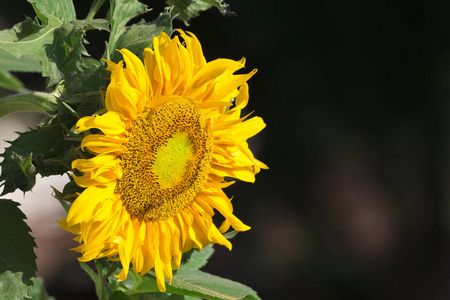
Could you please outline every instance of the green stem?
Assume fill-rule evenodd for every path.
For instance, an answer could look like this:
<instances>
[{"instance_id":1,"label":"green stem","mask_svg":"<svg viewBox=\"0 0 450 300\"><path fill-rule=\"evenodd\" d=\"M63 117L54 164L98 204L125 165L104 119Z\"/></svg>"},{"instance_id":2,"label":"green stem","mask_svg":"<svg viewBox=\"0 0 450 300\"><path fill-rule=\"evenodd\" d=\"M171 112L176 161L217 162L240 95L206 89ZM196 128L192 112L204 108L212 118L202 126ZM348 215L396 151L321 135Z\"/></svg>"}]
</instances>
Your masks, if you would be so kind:
<instances>
[{"instance_id":1,"label":"green stem","mask_svg":"<svg viewBox=\"0 0 450 300\"><path fill-rule=\"evenodd\" d=\"M105 280L110 277L114 272L121 264L120 261L117 261L113 263L112 264L110 268L103 278L103 281L107 281Z\"/></svg>"},{"instance_id":2,"label":"green stem","mask_svg":"<svg viewBox=\"0 0 450 300\"><path fill-rule=\"evenodd\" d=\"M88 20L93 18L99 9L103 4L105 0L94 0L92 4L89 12L86 18Z\"/></svg>"},{"instance_id":3,"label":"green stem","mask_svg":"<svg viewBox=\"0 0 450 300\"><path fill-rule=\"evenodd\" d=\"M103 277L102 271L102 267L99 261L96 260L97 272L99 276L98 279L100 280L96 281L95 281L97 297L101 300L108 300L110 295L104 292L106 291L105 285L107 282L107 280L114 272L120 265L120 262L113 262L110 267L106 274Z\"/></svg>"}]
</instances>

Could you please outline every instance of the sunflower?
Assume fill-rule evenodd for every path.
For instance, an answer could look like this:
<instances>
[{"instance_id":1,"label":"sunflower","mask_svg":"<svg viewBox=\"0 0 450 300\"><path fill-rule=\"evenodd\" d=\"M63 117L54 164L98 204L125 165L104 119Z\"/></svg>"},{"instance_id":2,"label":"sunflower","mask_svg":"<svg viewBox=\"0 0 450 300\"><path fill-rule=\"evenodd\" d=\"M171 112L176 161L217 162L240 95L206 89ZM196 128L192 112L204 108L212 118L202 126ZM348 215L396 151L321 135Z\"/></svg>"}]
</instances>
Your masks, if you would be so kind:
<instances>
[{"instance_id":1,"label":"sunflower","mask_svg":"<svg viewBox=\"0 0 450 300\"><path fill-rule=\"evenodd\" d=\"M96 133L88 134L82 139L81 148L95 154L94 158L73 160L72 167L80 176L73 176L77 185L86 188L73 203L66 218L59 222L63 228L77 235L75 239L81 244L73 250L83 253L79 260L84 261L106 257L113 261L120 261L123 270L116 276L121 280L126 279L131 263L134 272L143 275L154 268L159 289L165 292L165 278L172 280L172 270L179 269L183 253L193 248L201 249L209 244L216 243L231 249L231 244L222 234L232 226L237 232L251 229L234 215L230 200L222 189L234 183L224 179L233 178L254 183L256 173L267 166L254 157L246 141L264 128L265 124L260 117L241 117L241 111L248 103L248 86L246 82L257 70L239 76L232 73L244 67L245 60L217 59L206 63L200 43L194 35L180 31L172 40L165 32L153 39L153 48L144 49L143 62L127 49L120 50L124 60L116 63L107 60L111 74L105 97L106 114L80 118L75 128L79 132L97 129ZM216 209L225 219L218 229L212 220Z\"/></svg>"}]
</instances>

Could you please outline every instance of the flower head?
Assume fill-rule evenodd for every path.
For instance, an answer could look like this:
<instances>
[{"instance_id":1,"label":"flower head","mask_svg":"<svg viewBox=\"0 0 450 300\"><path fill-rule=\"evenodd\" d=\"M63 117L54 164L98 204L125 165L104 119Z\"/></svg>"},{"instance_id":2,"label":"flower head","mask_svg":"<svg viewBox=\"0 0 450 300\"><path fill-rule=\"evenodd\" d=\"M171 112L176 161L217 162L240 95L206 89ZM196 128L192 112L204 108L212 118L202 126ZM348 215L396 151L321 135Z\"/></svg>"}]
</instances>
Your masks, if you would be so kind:
<instances>
[{"instance_id":1,"label":"flower head","mask_svg":"<svg viewBox=\"0 0 450 300\"><path fill-rule=\"evenodd\" d=\"M67 217L59 222L63 228L77 235L76 240L81 243L75 250L82 253L81 262L103 257L120 261L123 268L118 276L120 280L125 280L132 262L133 271L142 275L154 268L159 289L165 291L164 278L172 280L172 271L180 267L182 253L214 243L223 245L231 249L231 244L222 234L231 226L238 231L244 231L250 228L233 215L233 208L229 199L222 189L234 183L224 178L235 178L252 183L260 169L267 167L253 156L246 141L266 126L260 117L247 118L240 115L248 100L248 86L246 82L257 71L235 76L234 72L244 67L245 60L219 59L206 63L199 41L193 34L179 31L179 35L172 38L163 33L153 39L153 49L145 48L143 62L128 50L120 50L124 59L117 64L107 60L111 76L105 99L106 113L82 118L77 122L76 131L83 132L93 128L99 129L101 133L89 134L84 137L80 147L96 154L92 159L76 159L71 166L83 175L73 177L78 185L86 188L73 203ZM226 219L218 229L212 220L215 209Z\"/></svg>"}]
</instances>

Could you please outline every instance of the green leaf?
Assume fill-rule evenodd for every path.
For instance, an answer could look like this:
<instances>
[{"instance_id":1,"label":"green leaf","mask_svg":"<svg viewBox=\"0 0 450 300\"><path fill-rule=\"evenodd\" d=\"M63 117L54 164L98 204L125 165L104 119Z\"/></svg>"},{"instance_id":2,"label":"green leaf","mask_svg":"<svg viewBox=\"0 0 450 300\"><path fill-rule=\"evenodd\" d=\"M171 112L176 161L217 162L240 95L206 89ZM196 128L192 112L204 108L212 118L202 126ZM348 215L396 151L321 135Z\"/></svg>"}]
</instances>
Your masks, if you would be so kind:
<instances>
[{"instance_id":1,"label":"green leaf","mask_svg":"<svg viewBox=\"0 0 450 300\"><path fill-rule=\"evenodd\" d=\"M189 25L189 20L197 16L200 11L204 11L214 6L223 13L228 5L221 0L166 0L167 6L173 6L173 11L174 15L177 15L177 18L184 21L187 26Z\"/></svg>"},{"instance_id":2,"label":"green leaf","mask_svg":"<svg viewBox=\"0 0 450 300\"><path fill-rule=\"evenodd\" d=\"M19 133L19 137L9 144L12 145L6 148L4 153L0 155L5 158L0 164L1 169L0 182L2 182L3 190L2 195L12 192L19 189L25 192L31 190L35 182L35 175L38 173L44 176L62 174L70 170L70 165L55 162L60 158L64 159L64 155L74 155L66 160L70 161L75 159L78 152L72 153L67 149L79 144L79 142L67 141L63 139L60 140L56 138L35 130L31 130L24 133Z\"/></svg>"},{"instance_id":3,"label":"green leaf","mask_svg":"<svg viewBox=\"0 0 450 300\"><path fill-rule=\"evenodd\" d=\"M109 40L108 44L108 48L107 59L111 55L113 51L117 48L116 43L120 36L126 29L125 25L133 18L141 14L148 12L149 10L146 5L141 3L137 0L110 0L110 11L111 11L109 20L111 24L111 31Z\"/></svg>"},{"instance_id":4,"label":"green leaf","mask_svg":"<svg viewBox=\"0 0 450 300\"><path fill-rule=\"evenodd\" d=\"M194 300L199 299L201 298L185 297L181 295L157 294L141 294L127 295L125 292L121 291L116 291L111 295L110 300Z\"/></svg>"},{"instance_id":5,"label":"green leaf","mask_svg":"<svg viewBox=\"0 0 450 300\"><path fill-rule=\"evenodd\" d=\"M0 274L10 271L14 274L8 275L3 275L15 282L21 277L21 281L31 289L32 282L30 278L34 277L37 269L36 264L36 256L33 249L36 245L34 239L30 234L30 229L24 221L26 217L18 207L20 204L10 200L0 199ZM0 289L8 290L8 288L1 284ZM9 299L16 299L16 297L6 298ZM20 272L22 276L16 274ZM4 294L0 290L0 295Z\"/></svg>"},{"instance_id":6,"label":"green leaf","mask_svg":"<svg viewBox=\"0 0 450 300\"><path fill-rule=\"evenodd\" d=\"M54 16L48 15L48 22L46 26L42 26L29 19L21 23L17 24L11 29L0 31L0 48L8 52L18 59L25 55L30 55L39 60L40 60L42 67L42 76L52 76L57 70L56 64L48 58L47 52L51 50L54 38L54 31L62 25L61 21Z\"/></svg>"},{"instance_id":7,"label":"green leaf","mask_svg":"<svg viewBox=\"0 0 450 300\"><path fill-rule=\"evenodd\" d=\"M38 60L32 56L26 55L20 58L14 56L8 52L4 50L0 50L0 70L6 71L25 72L41 72L42 70L41 66Z\"/></svg>"},{"instance_id":8,"label":"green leaf","mask_svg":"<svg viewBox=\"0 0 450 300\"><path fill-rule=\"evenodd\" d=\"M85 20L78 20L73 23L76 24L82 24L83 28L85 31L93 29L109 31L110 29L110 22L104 19L87 19Z\"/></svg>"},{"instance_id":9,"label":"green leaf","mask_svg":"<svg viewBox=\"0 0 450 300\"><path fill-rule=\"evenodd\" d=\"M110 300L130 300L130 296L129 298L123 291L116 291L111 295Z\"/></svg>"},{"instance_id":10,"label":"green leaf","mask_svg":"<svg viewBox=\"0 0 450 300\"><path fill-rule=\"evenodd\" d=\"M48 48L47 55L49 60L55 64L55 68L50 79L49 85L55 84L64 78L66 83L66 88L73 89L72 94L88 90L92 92L92 89L86 89L85 84L91 81L90 88L92 84L90 73L92 68L95 73L100 65L99 61L95 66L90 63L86 63L84 56L88 55L84 45L85 41L84 39L85 31L91 29L99 29L103 30L108 28L108 22L104 20L77 20L72 22L64 24L59 28L54 31L54 37L52 46ZM94 80L95 90L100 86L99 81L101 78L99 73L97 73L98 80Z\"/></svg>"},{"instance_id":11,"label":"green leaf","mask_svg":"<svg viewBox=\"0 0 450 300\"><path fill-rule=\"evenodd\" d=\"M194 249L186 253L190 253L190 254L185 263L181 266L180 270L184 268L193 269L199 269L203 267L207 263L209 258L211 257L214 252L214 249L212 245L208 245L201 250L197 249Z\"/></svg>"},{"instance_id":12,"label":"green leaf","mask_svg":"<svg viewBox=\"0 0 450 300\"><path fill-rule=\"evenodd\" d=\"M36 169L34 165L32 163L32 153L29 154L28 157L23 157L13 152L12 158L18 163L22 172L21 176L22 174L26 179L25 182L31 183L25 188L31 190L32 188L35 184L36 173Z\"/></svg>"},{"instance_id":13,"label":"green leaf","mask_svg":"<svg viewBox=\"0 0 450 300\"><path fill-rule=\"evenodd\" d=\"M62 24L60 20L51 15L45 15L49 18L47 25L43 27L31 20L20 23L8 30L0 31L0 49L7 51L17 58L27 55L31 55L40 61L42 65L42 75L50 78L48 85L51 86L59 82L63 79L70 83L69 86L74 91L68 94L78 93L88 91L93 91L93 85L97 91L102 81L100 74L100 67L101 63L94 64L87 62L84 56L88 55L84 46L84 39L85 31L92 29L107 30L109 23L105 20L75 20L69 23Z\"/></svg>"},{"instance_id":14,"label":"green leaf","mask_svg":"<svg viewBox=\"0 0 450 300\"><path fill-rule=\"evenodd\" d=\"M104 72L104 65L99 61L87 58L88 54L84 46L85 42L85 31L93 29L104 30L108 30L109 26L108 21L104 20L92 19L94 20L77 20L63 25L54 32L54 37L53 44L47 54L49 59L54 62L56 67L48 85L52 85L65 78L64 90L63 97L69 97L76 94L97 91L105 82L102 72Z\"/></svg>"},{"instance_id":15,"label":"green leaf","mask_svg":"<svg viewBox=\"0 0 450 300\"><path fill-rule=\"evenodd\" d=\"M44 283L42 278L34 278L33 281L33 286L31 292L31 300L55 300L55 298L49 296L45 288Z\"/></svg>"},{"instance_id":16,"label":"green leaf","mask_svg":"<svg viewBox=\"0 0 450 300\"><path fill-rule=\"evenodd\" d=\"M54 95L45 93L37 92L33 92L29 93L17 94L0 99L0 117L16 112L39 112L48 114L55 111L57 107L56 102L56 98Z\"/></svg>"},{"instance_id":17,"label":"green leaf","mask_svg":"<svg viewBox=\"0 0 450 300\"><path fill-rule=\"evenodd\" d=\"M203 299L222 300L255 300L260 299L256 292L252 289L240 283L206 273L195 269L184 268L179 270L173 278L171 286L166 280L166 293L196 297ZM132 299L140 299L132 297L138 294L153 293L160 293L157 286L155 273L151 271L144 277L135 276L135 285L130 289L123 292Z\"/></svg>"},{"instance_id":18,"label":"green leaf","mask_svg":"<svg viewBox=\"0 0 450 300\"><path fill-rule=\"evenodd\" d=\"M5 182L1 185L4 185L4 189L2 195L15 191L18 188L23 191L27 191L31 190L34 186L36 181L36 170L35 166L31 163L32 157L32 153L28 154L28 156L23 156L12 151L8 157L5 157L4 161L1 163L2 167L2 173L0 177L0 181L4 180Z\"/></svg>"},{"instance_id":19,"label":"green leaf","mask_svg":"<svg viewBox=\"0 0 450 300\"><path fill-rule=\"evenodd\" d=\"M16 92L25 92L26 90L22 82L10 73L1 69L0 70L0 88L6 89L9 90ZM0 115L4 112L0 110Z\"/></svg>"},{"instance_id":20,"label":"green leaf","mask_svg":"<svg viewBox=\"0 0 450 300\"><path fill-rule=\"evenodd\" d=\"M24 284L23 279L23 272L12 272L8 270L2 273L0 271L0 293L1 299L21 299L28 298L29 294L32 289L31 285Z\"/></svg>"},{"instance_id":21,"label":"green leaf","mask_svg":"<svg viewBox=\"0 0 450 300\"><path fill-rule=\"evenodd\" d=\"M72 0L28 0L28 2L32 4L35 11L42 23L46 25L48 21L47 15L51 15L59 19L63 23L67 23L76 19L75 9L73 5Z\"/></svg>"},{"instance_id":22,"label":"green leaf","mask_svg":"<svg viewBox=\"0 0 450 300\"><path fill-rule=\"evenodd\" d=\"M178 273L174 277L171 285L166 285L167 291L168 293L192 296L207 299L225 300L230 299L234 300L239 299L251 300L260 299L254 290L240 283L216 276L201 271L185 268L187 269L180 269Z\"/></svg>"},{"instance_id":23,"label":"green leaf","mask_svg":"<svg viewBox=\"0 0 450 300\"><path fill-rule=\"evenodd\" d=\"M116 48L119 49L125 48L142 58L143 56L144 48L152 46L153 38L160 35L161 32L166 32L169 36L172 32L172 22L173 18L170 9L166 8L164 12L160 14L158 18L154 21L149 23L137 24L127 27L125 32L122 33L116 42ZM114 51L111 56L111 61L118 62L123 58L119 51Z\"/></svg>"}]
</instances>

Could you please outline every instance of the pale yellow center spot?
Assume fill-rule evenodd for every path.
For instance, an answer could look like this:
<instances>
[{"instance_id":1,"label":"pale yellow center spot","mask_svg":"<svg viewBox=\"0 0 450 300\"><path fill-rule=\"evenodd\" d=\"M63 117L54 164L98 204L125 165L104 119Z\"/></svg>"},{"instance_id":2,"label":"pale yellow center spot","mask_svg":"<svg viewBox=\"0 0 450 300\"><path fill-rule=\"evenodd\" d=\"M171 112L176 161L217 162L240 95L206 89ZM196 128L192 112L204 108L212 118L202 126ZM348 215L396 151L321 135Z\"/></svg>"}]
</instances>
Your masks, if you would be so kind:
<instances>
[{"instance_id":1,"label":"pale yellow center spot","mask_svg":"<svg viewBox=\"0 0 450 300\"><path fill-rule=\"evenodd\" d=\"M190 161L194 157L194 152L192 143L187 132L181 132L179 133L175 133L168 141L166 145L161 145L157 151L153 168L154 173L158 175L158 181L162 189L163 188L168 188L173 186L178 183L183 179Z\"/></svg>"}]
</instances>

